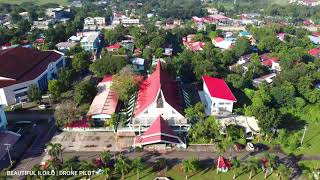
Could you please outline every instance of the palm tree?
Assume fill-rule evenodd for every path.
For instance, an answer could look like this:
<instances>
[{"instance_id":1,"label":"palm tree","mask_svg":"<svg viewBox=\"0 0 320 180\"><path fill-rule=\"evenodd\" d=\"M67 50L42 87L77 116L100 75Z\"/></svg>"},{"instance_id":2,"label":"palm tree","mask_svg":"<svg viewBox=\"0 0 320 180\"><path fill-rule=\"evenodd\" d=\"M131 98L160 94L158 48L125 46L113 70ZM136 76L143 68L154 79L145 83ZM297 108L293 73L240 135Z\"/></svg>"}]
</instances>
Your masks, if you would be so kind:
<instances>
[{"instance_id":1,"label":"palm tree","mask_svg":"<svg viewBox=\"0 0 320 180\"><path fill-rule=\"evenodd\" d=\"M80 165L79 169L83 171L91 171L95 170L95 166L89 161L82 161L80 164Z\"/></svg>"},{"instance_id":2,"label":"palm tree","mask_svg":"<svg viewBox=\"0 0 320 180\"><path fill-rule=\"evenodd\" d=\"M241 165L240 161L236 158L238 157L234 157L231 162L233 171L233 179L236 179L237 175L237 171L240 169Z\"/></svg>"},{"instance_id":3,"label":"palm tree","mask_svg":"<svg viewBox=\"0 0 320 180\"><path fill-rule=\"evenodd\" d=\"M190 160L190 159L188 160L183 160L182 164L183 166L182 165L183 170L186 174L186 179L188 179L188 174L189 172L193 173L197 171L199 166L198 165L198 161L195 159Z\"/></svg>"},{"instance_id":4,"label":"palm tree","mask_svg":"<svg viewBox=\"0 0 320 180\"><path fill-rule=\"evenodd\" d=\"M57 158L60 156L63 163L62 156L62 145L59 143L48 143L47 146L48 154L52 157L56 159Z\"/></svg>"},{"instance_id":5,"label":"palm tree","mask_svg":"<svg viewBox=\"0 0 320 180\"><path fill-rule=\"evenodd\" d=\"M277 177L280 179L288 179L290 176L292 172L292 169L291 168L287 168L284 164L282 164L276 169L277 175Z\"/></svg>"},{"instance_id":6,"label":"palm tree","mask_svg":"<svg viewBox=\"0 0 320 180\"><path fill-rule=\"evenodd\" d=\"M121 172L121 179L124 179L125 173L128 173L130 169L130 166L127 160L124 156L120 155L117 159L115 165L115 170L119 172Z\"/></svg>"},{"instance_id":7,"label":"palm tree","mask_svg":"<svg viewBox=\"0 0 320 180\"><path fill-rule=\"evenodd\" d=\"M137 175L137 179L140 179L140 173L145 167L143 163L141 158L139 157L137 158L135 158L132 162L132 166L131 166L133 170L136 174Z\"/></svg>"},{"instance_id":8,"label":"palm tree","mask_svg":"<svg viewBox=\"0 0 320 180\"><path fill-rule=\"evenodd\" d=\"M166 159L162 158L160 158L155 161L158 169L157 170L159 171L163 169L164 169L165 173L166 172L167 164L166 163Z\"/></svg>"},{"instance_id":9,"label":"palm tree","mask_svg":"<svg viewBox=\"0 0 320 180\"><path fill-rule=\"evenodd\" d=\"M102 170L102 174L105 178L106 180L111 178L111 169L107 167L104 167Z\"/></svg>"},{"instance_id":10,"label":"palm tree","mask_svg":"<svg viewBox=\"0 0 320 180\"><path fill-rule=\"evenodd\" d=\"M100 153L100 157L102 161L104 164L105 165L107 165L110 161L112 157L110 151L104 151Z\"/></svg>"},{"instance_id":11,"label":"palm tree","mask_svg":"<svg viewBox=\"0 0 320 180\"><path fill-rule=\"evenodd\" d=\"M267 162L268 160L268 165L265 170L265 174L264 177L267 178L267 176L273 173L273 171L275 168L277 164L276 157L274 154L267 154L266 157Z\"/></svg>"},{"instance_id":12,"label":"palm tree","mask_svg":"<svg viewBox=\"0 0 320 180\"><path fill-rule=\"evenodd\" d=\"M79 169L79 161L78 157L75 156L65 161L62 165L62 169L66 171L74 171Z\"/></svg>"},{"instance_id":13,"label":"palm tree","mask_svg":"<svg viewBox=\"0 0 320 180\"><path fill-rule=\"evenodd\" d=\"M252 179L253 175L254 172L256 174L259 168L259 161L257 159L253 158L254 159L251 159L247 161L243 164L243 171L247 173L250 172L249 178Z\"/></svg>"}]
</instances>

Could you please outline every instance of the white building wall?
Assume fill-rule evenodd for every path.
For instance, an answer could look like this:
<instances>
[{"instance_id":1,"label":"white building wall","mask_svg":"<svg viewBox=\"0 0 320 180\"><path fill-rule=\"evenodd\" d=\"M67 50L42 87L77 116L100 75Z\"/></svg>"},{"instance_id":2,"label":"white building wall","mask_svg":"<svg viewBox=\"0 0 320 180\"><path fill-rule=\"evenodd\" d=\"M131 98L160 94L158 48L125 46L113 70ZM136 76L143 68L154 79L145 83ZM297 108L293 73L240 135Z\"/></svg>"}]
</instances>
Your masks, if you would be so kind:
<instances>
[{"instance_id":1,"label":"white building wall","mask_svg":"<svg viewBox=\"0 0 320 180\"><path fill-rule=\"evenodd\" d=\"M207 103L207 107L206 108L210 110L212 114L218 113L219 111L219 110L223 109L229 112L232 112L233 110L233 104L234 102L229 100L213 97L211 97L210 93L205 83L203 83L203 86L204 96Z\"/></svg>"}]
</instances>

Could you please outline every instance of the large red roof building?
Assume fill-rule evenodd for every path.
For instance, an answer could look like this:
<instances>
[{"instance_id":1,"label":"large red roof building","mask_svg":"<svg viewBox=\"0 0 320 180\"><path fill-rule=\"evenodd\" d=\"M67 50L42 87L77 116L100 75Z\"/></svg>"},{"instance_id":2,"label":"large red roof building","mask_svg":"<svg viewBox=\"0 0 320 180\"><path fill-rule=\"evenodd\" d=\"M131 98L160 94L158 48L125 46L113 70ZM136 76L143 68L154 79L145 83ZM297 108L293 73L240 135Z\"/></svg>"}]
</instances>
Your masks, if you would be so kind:
<instances>
[{"instance_id":1,"label":"large red roof building","mask_svg":"<svg viewBox=\"0 0 320 180\"><path fill-rule=\"evenodd\" d=\"M63 67L65 63L63 54L57 51L41 51L29 48L21 47L16 47L3 50L0 50L0 104L10 105L22 101L26 99L26 93L28 88L31 84L35 84L42 90L47 90L48 80L56 77L58 69Z\"/></svg>"},{"instance_id":2,"label":"large red roof building","mask_svg":"<svg viewBox=\"0 0 320 180\"><path fill-rule=\"evenodd\" d=\"M148 78L141 82L137 95L135 104L133 110L130 126L135 127L148 127L152 124L155 119L161 115L164 120L168 121L169 126L189 126L189 125L186 119L183 115L183 100L181 94L180 87L178 83L170 78L169 74L162 68L160 60L159 60L154 71Z\"/></svg>"}]
</instances>

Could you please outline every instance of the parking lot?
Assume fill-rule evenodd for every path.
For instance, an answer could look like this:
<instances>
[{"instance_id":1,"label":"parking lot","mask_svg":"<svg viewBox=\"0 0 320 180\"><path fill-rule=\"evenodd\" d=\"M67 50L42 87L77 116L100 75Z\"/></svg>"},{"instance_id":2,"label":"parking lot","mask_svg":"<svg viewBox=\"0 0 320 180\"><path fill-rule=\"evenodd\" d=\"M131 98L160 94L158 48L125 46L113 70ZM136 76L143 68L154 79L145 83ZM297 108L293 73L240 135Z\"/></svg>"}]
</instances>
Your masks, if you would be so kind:
<instances>
[{"instance_id":1,"label":"parking lot","mask_svg":"<svg viewBox=\"0 0 320 180\"><path fill-rule=\"evenodd\" d=\"M133 137L118 137L112 132L90 132L86 131L82 132L62 132L53 137L52 141L50 142L55 143L61 143L65 152L74 151L107 151L107 150L111 151L115 151L127 149L132 145L133 141Z\"/></svg>"}]
</instances>

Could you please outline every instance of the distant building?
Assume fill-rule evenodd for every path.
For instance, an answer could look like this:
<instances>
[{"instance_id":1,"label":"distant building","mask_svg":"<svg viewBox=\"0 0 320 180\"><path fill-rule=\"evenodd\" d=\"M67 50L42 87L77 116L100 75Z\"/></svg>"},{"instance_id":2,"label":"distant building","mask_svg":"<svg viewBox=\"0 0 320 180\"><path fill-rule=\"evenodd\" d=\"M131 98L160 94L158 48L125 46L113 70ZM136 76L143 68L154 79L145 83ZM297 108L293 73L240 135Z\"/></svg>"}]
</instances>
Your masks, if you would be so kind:
<instances>
[{"instance_id":1,"label":"distant building","mask_svg":"<svg viewBox=\"0 0 320 180\"><path fill-rule=\"evenodd\" d=\"M229 38L215 37L217 38L213 38L212 41L213 45L218 48L223 49L223 50L232 48L234 46L236 39L234 38Z\"/></svg>"},{"instance_id":2,"label":"distant building","mask_svg":"<svg viewBox=\"0 0 320 180\"><path fill-rule=\"evenodd\" d=\"M276 73L273 73L269 74L262 76L258 78L253 79L253 85L257 87L258 86L262 83L265 82L269 84L271 84L273 82L273 78L276 77Z\"/></svg>"},{"instance_id":3,"label":"distant building","mask_svg":"<svg viewBox=\"0 0 320 180\"><path fill-rule=\"evenodd\" d=\"M203 42L198 41L194 41L193 38L197 35L193 34L192 34L188 35L189 36L183 38L183 43L186 48L190 50L195 52L196 51L202 51L205 45L205 43Z\"/></svg>"},{"instance_id":4,"label":"distant building","mask_svg":"<svg viewBox=\"0 0 320 180\"><path fill-rule=\"evenodd\" d=\"M219 115L232 113L233 109L233 103L237 102L237 100L229 88L226 82L222 79L215 78L208 76L204 76L202 77L203 83L203 89L202 93L200 90L199 94L201 98L201 100L205 105L205 111L207 115Z\"/></svg>"},{"instance_id":5,"label":"distant building","mask_svg":"<svg viewBox=\"0 0 320 180\"><path fill-rule=\"evenodd\" d=\"M271 57L267 54L264 54L260 56L260 58L262 65L266 66L271 70L277 71L281 71L280 63L279 62L279 58L277 57Z\"/></svg>"},{"instance_id":6,"label":"distant building","mask_svg":"<svg viewBox=\"0 0 320 180\"><path fill-rule=\"evenodd\" d=\"M50 17L54 20L59 21L63 18L70 18L71 14L70 9L66 9L62 8L58 7L60 8L48 8L46 11L46 15Z\"/></svg>"},{"instance_id":7,"label":"distant building","mask_svg":"<svg viewBox=\"0 0 320 180\"><path fill-rule=\"evenodd\" d=\"M145 69L145 59L137 57L131 59L131 63L133 64L135 70L138 71L144 71Z\"/></svg>"},{"instance_id":8,"label":"distant building","mask_svg":"<svg viewBox=\"0 0 320 180\"><path fill-rule=\"evenodd\" d=\"M317 44L315 45L319 45L320 43L320 37L315 36L311 35L308 36L308 37L312 43Z\"/></svg>"},{"instance_id":9,"label":"distant building","mask_svg":"<svg viewBox=\"0 0 320 180\"><path fill-rule=\"evenodd\" d=\"M70 50L71 48L76 46L78 44L75 42L61 42L57 44L56 45L57 49L62 52L66 52L66 50Z\"/></svg>"},{"instance_id":10,"label":"distant building","mask_svg":"<svg viewBox=\"0 0 320 180\"><path fill-rule=\"evenodd\" d=\"M94 52L98 49L99 43L99 39L98 37L100 33L98 32L83 32L83 37L80 42L81 46L84 50Z\"/></svg>"},{"instance_id":11,"label":"distant building","mask_svg":"<svg viewBox=\"0 0 320 180\"><path fill-rule=\"evenodd\" d=\"M27 95L28 87L33 84L37 85L43 91L47 90L49 80L57 77L57 71L65 65L64 56L63 54L57 51L41 51L29 48L18 47L2 50L0 50L0 104L9 105L21 102L27 100Z\"/></svg>"},{"instance_id":12,"label":"distant building","mask_svg":"<svg viewBox=\"0 0 320 180\"><path fill-rule=\"evenodd\" d=\"M121 43L117 42L119 43L116 43L112 45L110 45L105 48L108 52L112 52L117 51L121 48Z\"/></svg>"},{"instance_id":13,"label":"distant building","mask_svg":"<svg viewBox=\"0 0 320 180\"><path fill-rule=\"evenodd\" d=\"M95 24L98 26L105 26L106 24L105 17L94 17Z\"/></svg>"},{"instance_id":14,"label":"distant building","mask_svg":"<svg viewBox=\"0 0 320 180\"><path fill-rule=\"evenodd\" d=\"M309 53L310 55L315 57L318 58L320 57L320 49L318 48L314 48L310 50L309 49Z\"/></svg>"},{"instance_id":15,"label":"distant building","mask_svg":"<svg viewBox=\"0 0 320 180\"><path fill-rule=\"evenodd\" d=\"M50 20L41 20L33 21L32 29L40 29L45 30L49 28L49 26L54 24L54 22L51 18Z\"/></svg>"}]
</instances>

